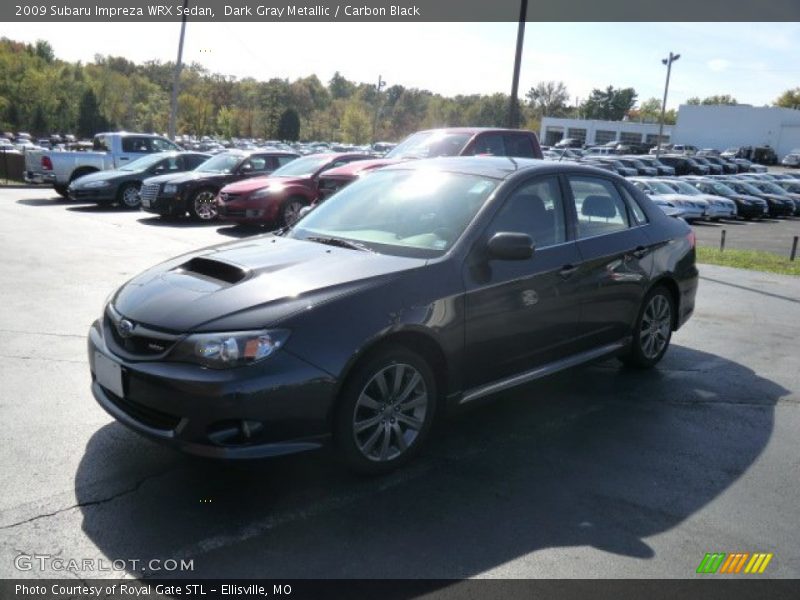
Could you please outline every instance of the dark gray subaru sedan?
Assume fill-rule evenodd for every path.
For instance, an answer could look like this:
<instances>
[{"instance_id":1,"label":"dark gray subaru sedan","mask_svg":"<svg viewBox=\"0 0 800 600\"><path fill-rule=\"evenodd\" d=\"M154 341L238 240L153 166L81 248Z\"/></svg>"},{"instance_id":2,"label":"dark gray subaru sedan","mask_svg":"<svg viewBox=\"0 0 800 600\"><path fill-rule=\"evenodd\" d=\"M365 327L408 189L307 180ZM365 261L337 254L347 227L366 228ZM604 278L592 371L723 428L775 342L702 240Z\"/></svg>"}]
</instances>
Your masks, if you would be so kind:
<instances>
[{"instance_id":1,"label":"dark gray subaru sedan","mask_svg":"<svg viewBox=\"0 0 800 600\"><path fill-rule=\"evenodd\" d=\"M338 192L288 230L207 248L169 260L133 278L111 296L102 316L90 328L88 346L94 397L111 415L135 431L188 452L222 458L264 457L316 448L329 439L351 468L375 474L397 467L418 453L438 416L476 400L576 365L611 355L634 367L653 367L666 353L672 333L692 315L698 278L694 234L684 221L667 216L635 187L608 171L573 164L490 157L415 160L377 170Z\"/></svg>"}]
</instances>

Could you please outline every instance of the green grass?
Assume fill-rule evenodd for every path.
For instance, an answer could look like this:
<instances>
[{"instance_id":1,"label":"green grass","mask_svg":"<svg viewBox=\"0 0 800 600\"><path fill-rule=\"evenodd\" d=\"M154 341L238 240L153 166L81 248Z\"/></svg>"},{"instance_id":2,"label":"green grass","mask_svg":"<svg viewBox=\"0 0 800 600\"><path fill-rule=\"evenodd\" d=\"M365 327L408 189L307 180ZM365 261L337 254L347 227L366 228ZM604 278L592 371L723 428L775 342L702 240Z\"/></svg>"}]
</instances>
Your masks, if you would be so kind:
<instances>
[{"instance_id":1,"label":"green grass","mask_svg":"<svg viewBox=\"0 0 800 600\"><path fill-rule=\"evenodd\" d=\"M764 251L727 249L722 253L716 248L697 246L697 262L753 270L770 272L788 275L800 276L800 250L794 262L790 261L788 257Z\"/></svg>"}]
</instances>

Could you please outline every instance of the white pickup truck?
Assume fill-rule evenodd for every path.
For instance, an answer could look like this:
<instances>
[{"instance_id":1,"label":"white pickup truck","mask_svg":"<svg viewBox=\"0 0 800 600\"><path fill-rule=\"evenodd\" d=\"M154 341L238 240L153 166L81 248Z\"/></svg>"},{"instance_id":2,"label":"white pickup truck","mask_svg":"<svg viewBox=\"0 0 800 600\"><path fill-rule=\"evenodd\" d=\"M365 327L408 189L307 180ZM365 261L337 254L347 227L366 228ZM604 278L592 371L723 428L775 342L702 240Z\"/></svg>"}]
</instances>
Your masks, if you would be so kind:
<instances>
[{"instance_id":1,"label":"white pickup truck","mask_svg":"<svg viewBox=\"0 0 800 600\"><path fill-rule=\"evenodd\" d=\"M79 177L97 171L119 168L149 153L180 150L180 147L168 139L157 135L123 132L95 134L92 152L38 150L27 152L25 160L25 180L32 183L51 183L58 194L66 197L69 184Z\"/></svg>"}]
</instances>

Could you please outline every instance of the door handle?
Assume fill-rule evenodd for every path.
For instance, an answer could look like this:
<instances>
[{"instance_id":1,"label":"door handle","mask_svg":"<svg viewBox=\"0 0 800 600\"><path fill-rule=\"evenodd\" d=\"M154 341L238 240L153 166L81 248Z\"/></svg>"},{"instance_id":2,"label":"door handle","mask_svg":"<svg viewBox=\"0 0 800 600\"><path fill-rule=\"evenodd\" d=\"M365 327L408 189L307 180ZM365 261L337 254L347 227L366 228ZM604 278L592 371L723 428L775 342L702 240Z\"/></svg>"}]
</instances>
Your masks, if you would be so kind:
<instances>
[{"instance_id":1,"label":"door handle","mask_svg":"<svg viewBox=\"0 0 800 600\"><path fill-rule=\"evenodd\" d=\"M648 249L643 246L637 246L632 253L633 256L640 259L647 255Z\"/></svg>"},{"instance_id":2,"label":"door handle","mask_svg":"<svg viewBox=\"0 0 800 600\"><path fill-rule=\"evenodd\" d=\"M578 269L578 266L572 265L573 264L568 264L563 266L559 272L559 274L562 278L566 279L573 275Z\"/></svg>"}]
</instances>

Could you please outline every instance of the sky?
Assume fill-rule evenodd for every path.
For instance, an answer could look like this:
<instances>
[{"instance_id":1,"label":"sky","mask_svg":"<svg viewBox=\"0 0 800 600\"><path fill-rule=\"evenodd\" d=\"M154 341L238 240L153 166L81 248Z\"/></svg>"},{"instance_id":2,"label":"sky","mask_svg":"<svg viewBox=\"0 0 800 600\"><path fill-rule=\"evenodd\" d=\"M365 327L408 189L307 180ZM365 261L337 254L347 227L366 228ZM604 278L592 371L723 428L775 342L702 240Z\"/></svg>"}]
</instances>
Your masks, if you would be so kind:
<instances>
[{"instance_id":1,"label":"sky","mask_svg":"<svg viewBox=\"0 0 800 600\"><path fill-rule=\"evenodd\" d=\"M691 97L730 94L743 104L770 105L784 90L800 86L800 23L528 23L526 29L520 80L520 96L539 81L564 81L574 103L585 99L593 88L634 87L641 101L663 95L666 68L661 62L671 51L682 56L673 66L667 108L675 108ZM510 92L517 23L198 23L188 22L183 61L198 62L215 73L266 80L274 77L294 79L316 73L326 83L337 69L350 80L376 82L380 74L389 85L423 88L445 95ZM180 23L81 24L15 23L13 30L0 31L0 35L29 43L43 38L51 43L59 59L90 62L96 53L122 56L137 63L152 59L175 61Z\"/></svg>"}]
</instances>

